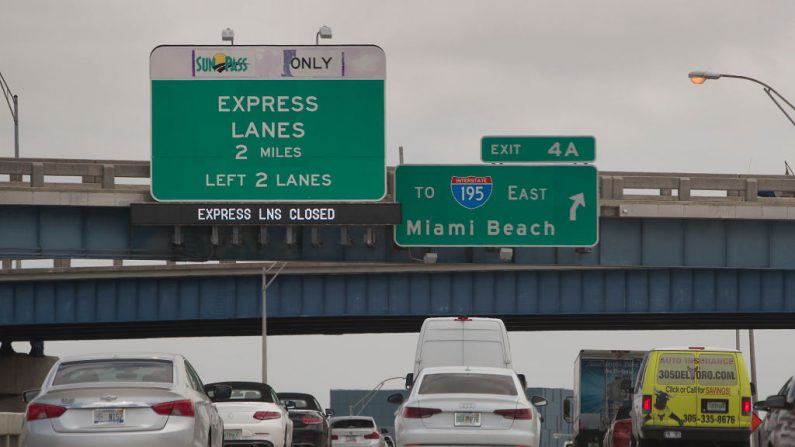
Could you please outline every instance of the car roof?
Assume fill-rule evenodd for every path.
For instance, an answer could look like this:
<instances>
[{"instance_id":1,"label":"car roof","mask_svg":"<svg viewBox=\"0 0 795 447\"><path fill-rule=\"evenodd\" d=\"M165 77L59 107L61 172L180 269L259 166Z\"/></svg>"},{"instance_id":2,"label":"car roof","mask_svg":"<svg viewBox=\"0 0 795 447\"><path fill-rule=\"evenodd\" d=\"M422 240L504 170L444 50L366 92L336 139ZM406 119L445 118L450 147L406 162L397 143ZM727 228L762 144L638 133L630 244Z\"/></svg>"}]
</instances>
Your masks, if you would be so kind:
<instances>
[{"instance_id":1,"label":"car roof","mask_svg":"<svg viewBox=\"0 0 795 447\"><path fill-rule=\"evenodd\" d=\"M739 353L740 351L736 349L719 347L701 346L680 346L678 347L653 348L652 351L681 351L704 352L730 352Z\"/></svg>"},{"instance_id":2,"label":"car roof","mask_svg":"<svg viewBox=\"0 0 795 447\"><path fill-rule=\"evenodd\" d=\"M515 376L515 373L513 370L506 368L484 367L465 366L441 366L437 367L427 367L422 369L421 373L426 374L453 373L471 373L491 374Z\"/></svg>"},{"instance_id":3,"label":"car roof","mask_svg":"<svg viewBox=\"0 0 795 447\"><path fill-rule=\"evenodd\" d=\"M277 394L280 398L284 396L285 397L291 398L310 399L316 399L313 395L305 393L287 392L278 392Z\"/></svg>"},{"instance_id":4,"label":"car roof","mask_svg":"<svg viewBox=\"0 0 795 447\"><path fill-rule=\"evenodd\" d=\"M184 357L178 354L162 353L98 353L94 354L74 355L61 357L59 361L61 363L97 360L112 360L116 359L125 360L164 360L175 361Z\"/></svg>"},{"instance_id":5,"label":"car roof","mask_svg":"<svg viewBox=\"0 0 795 447\"><path fill-rule=\"evenodd\" d=\"M366 420L373 421L374 423L374 418L369 416L336 416L331 418L331 421L350 420Z\"/></svg>"}]
</instances>

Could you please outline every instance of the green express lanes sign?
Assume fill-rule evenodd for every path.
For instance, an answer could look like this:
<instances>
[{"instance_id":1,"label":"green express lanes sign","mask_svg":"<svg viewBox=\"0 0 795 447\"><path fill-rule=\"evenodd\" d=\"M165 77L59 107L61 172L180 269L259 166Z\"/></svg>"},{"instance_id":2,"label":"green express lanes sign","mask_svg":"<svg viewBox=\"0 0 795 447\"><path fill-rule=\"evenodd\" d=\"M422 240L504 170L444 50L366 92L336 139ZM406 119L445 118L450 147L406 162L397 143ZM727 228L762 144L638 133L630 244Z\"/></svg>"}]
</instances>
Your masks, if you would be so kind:
<instances>
[{"instance_id":1,"label":"green express lanes sign","mask_svg":"<svg viewBox=\"0 0 795 447\"><path fill-rule=\"evenodd\" d=\"M481 140L481 160L485 162L498 162L567 163L574 162L579 163L595 161L595 138L591 136L484 136Z\"/></svg>"},{"instance_id":2,"label":"green express lanes sign","mask_svg":"<svg viewBox=\"0 0 795 447\"><path fill-rule=\"evenodd\" d=\"M152 196L159 201L369 201L381 199L386 193L384 113L384 89L385 59L382 49L372 46L324 47L175 47L167 46L154 49L150 61L152 97Z\"/></svg>"},{"instance_id":3,"label":"green express lanes sign","mask_svg":"<svg viewBox=\"0 0 795 447\"><path fill-rule=\"evenodd\" d=\"M598 241L597 169L590 165L516 166L504 165L401 165L396 168L395 185L396 200L402 206L402 224L395 226L395 242L402 246L594 246Z\"/></svg>"}]
</instances>

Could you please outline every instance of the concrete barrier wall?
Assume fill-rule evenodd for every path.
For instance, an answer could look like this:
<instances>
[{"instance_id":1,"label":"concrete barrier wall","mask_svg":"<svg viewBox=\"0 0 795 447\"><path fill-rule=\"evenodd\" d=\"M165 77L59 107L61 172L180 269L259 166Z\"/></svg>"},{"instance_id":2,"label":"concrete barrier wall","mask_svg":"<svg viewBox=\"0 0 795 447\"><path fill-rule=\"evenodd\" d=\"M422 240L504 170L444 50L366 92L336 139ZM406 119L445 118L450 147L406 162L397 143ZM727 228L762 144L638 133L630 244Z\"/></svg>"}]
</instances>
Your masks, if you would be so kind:
<instances>
[{"instance_id":1,"label":"concrete barrier wall","mask_svg":"<svg viewBox=\"0 0 795 447\"><path fill-rule=\"evenodd\" d=\"M10 413L0 412L0 447L18 447L18 439L21 432L24 417L24 413Z\"/></svg>"},{"instance_id":2,"label":"concrete barrier wall","mask_svg":"<svg viewBox=\"0 0 795 447\"><path fill-rule=\"evenodd\" d=\"M58 359L57 357L30 357L26 355L18 354L17 355L0 357L0 412L7 412L24 413L26 406L21 396L24 391L40 388L42 383L52 366Z\"/></svg>"}]
</instances>

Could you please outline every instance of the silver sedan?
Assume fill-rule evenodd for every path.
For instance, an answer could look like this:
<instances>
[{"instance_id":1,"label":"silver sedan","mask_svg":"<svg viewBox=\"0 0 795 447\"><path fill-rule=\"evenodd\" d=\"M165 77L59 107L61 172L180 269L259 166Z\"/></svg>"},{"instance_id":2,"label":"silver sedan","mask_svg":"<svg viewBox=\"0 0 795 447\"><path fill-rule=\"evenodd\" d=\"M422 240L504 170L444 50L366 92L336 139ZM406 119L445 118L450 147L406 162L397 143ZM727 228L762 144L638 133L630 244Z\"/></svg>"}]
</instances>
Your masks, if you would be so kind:
<instances>
[{"instance_id":1,"label":"silver sedan","mask_svg":"<svg viewBox=\"0 0 795 447\"><path fill-rule=\"evenodd\" d=\"M64 357L53 366L40 389L25 394L28 405L20 445L26 447L126 447L151 445L161 447L223 447L223 424L194 369L183 356L170 354L104 355ZM215 390L216 395L230 392L229 387Z\"/></svg>"}]
</instances>

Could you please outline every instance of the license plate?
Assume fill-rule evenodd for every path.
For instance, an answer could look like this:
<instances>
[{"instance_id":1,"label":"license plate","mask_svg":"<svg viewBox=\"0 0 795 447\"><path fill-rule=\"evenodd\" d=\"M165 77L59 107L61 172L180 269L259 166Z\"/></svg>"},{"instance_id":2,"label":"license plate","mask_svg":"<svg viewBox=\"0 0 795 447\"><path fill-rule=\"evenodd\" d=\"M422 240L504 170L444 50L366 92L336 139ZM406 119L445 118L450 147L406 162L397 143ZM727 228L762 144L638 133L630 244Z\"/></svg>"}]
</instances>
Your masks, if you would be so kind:
<instances>
[{"instance_id":1,"label":"license plate","mask_svg":"<svg viewBox=\"0 0 795 447\"><path fill-rule=\"evenodd\" d=\"M469 412L465 413L455 413L455 419L454 426L467 426L476 427L481 426L481 413L476 413Z\"/></svg>"},{"instance_id":2,"label":"license plate","mask_svg":"<svg viewBox=\"0 0 795 447\"><path fill-rule=\"evenodd\" d=\"M683 434L679 431L673 431L669 430L664 432L664 438L669 439L680 439L682 435Z\"/></svg>"},{"instance_id":3,"label":"license plate","mask_svg":"<svg viewBox=\"0 0 795 447\"><path fill-rule=\"evenodd\" d=\"M231 429L227 430L224 430L224 440L238 440L242 439L242 429Z\"/></svg>"},{"instance_id":4,"label":"license plate","mask_svg":"<svg viewBox=\"0 0 795 447\"><path fill-rule=\"evenodd\" d=\"M125 420L125 414L124 409L94 409L93 416L94 424L101 425L119 425L124 424Z\"/></svg>"},{"instance_id":5,"label":"license plate","mask_svg":"<svg viewBox=\"0 0 795 447\"><path fill-rule=\"evenodd\" d=\"M346 436L346 442L356 442L357 440L357 436Z\"/></svg>"},{"instance_id":6,"label":"license plate","mask_svg":"<svg viewBox=\"0 0 795 447\"><path fill-rule=\"evenodd\" d=\"M707 412L727 412L727 401L705 401L705 408Z\"/></svg>"}]
</instances>

